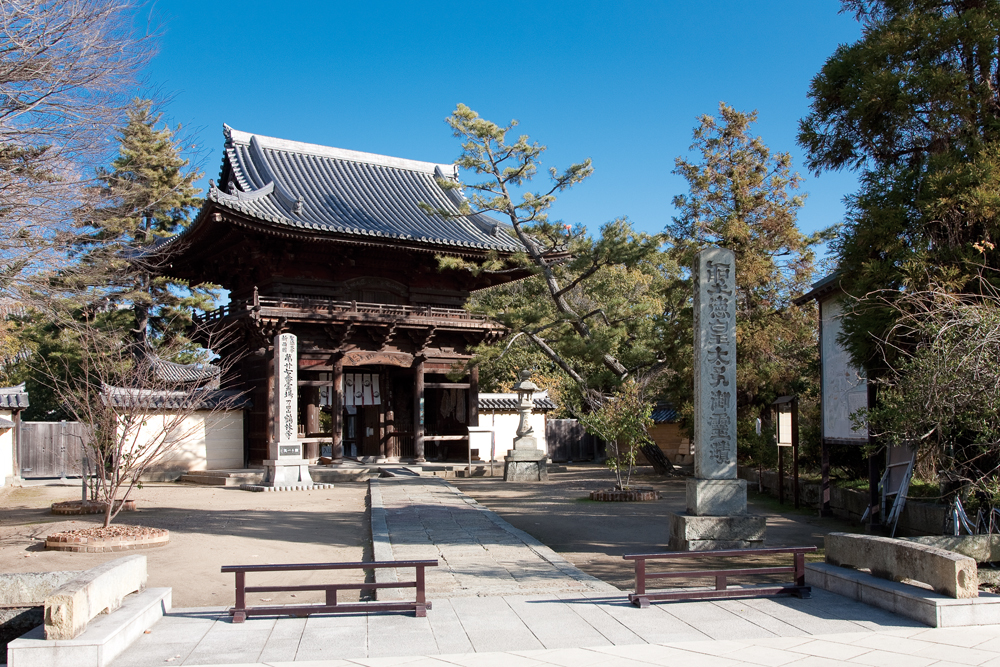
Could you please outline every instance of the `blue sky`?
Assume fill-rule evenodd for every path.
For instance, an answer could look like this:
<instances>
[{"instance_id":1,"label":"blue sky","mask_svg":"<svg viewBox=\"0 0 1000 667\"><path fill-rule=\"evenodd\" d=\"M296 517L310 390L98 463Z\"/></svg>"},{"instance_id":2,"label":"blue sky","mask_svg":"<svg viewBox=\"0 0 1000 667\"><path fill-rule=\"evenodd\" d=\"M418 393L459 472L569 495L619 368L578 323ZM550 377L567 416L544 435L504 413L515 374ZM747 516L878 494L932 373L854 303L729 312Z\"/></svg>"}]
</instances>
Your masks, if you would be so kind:
<instances>
[{"instance_id":1,"label":"blue sky","mask_svg":"<svg viewBox=\"0 0 1000 667\"><path fill-rule=\"evenodd\" d=\"M687 190L684 181L671 173L675 156L687 154L698 115L716 112L719 101L761 114L756 131L773 150L790 151L809 198L799 217L801 229L812 231L841 221L844 197L857 187L853 174L806 175L795 139L798 121L808 110L808 83L837 46L860 37L859 25L833 0L602 2L346 2L158 0L151 8L153 21L162 27L161 49L148 70L150 82L171 99L164 109L168 118L195 133L206 179L217 177L221 155L223 122L248 132L433 162L452 162L461 150L443 120L460 101L496 123L518 118L521 131L548 147L543 166L561 168L587 157L593 159L595 176L559 197L551 217L595 229L602 223L625 214L643 231L660 232L673 215L672 197Z\"/></svg>"}]
</instances>

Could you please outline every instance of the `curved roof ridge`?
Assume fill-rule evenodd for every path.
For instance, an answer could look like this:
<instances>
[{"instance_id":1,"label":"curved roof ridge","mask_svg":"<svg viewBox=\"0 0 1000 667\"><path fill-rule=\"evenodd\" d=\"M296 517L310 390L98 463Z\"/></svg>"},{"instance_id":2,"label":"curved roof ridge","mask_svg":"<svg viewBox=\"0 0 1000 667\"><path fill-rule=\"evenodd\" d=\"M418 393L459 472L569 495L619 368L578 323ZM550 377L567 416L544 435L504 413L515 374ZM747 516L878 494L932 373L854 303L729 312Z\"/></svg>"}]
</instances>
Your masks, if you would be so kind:
<instances>
[{"instance_id":1,"label":"curved roof ridge","mask_svg":"<svg viewBox=\"0 0 1000 667\"><path fill-rule=\"evenodd\" d=\"M457 178L457 166L453 164L441 164L388 156L283 139L241 131L224 124L225 137L232 142L248 146L254 138L263 147L288 152L308 154L325 157L432 174L438 169L448 178Z\"/></svg>"}]
</instances>

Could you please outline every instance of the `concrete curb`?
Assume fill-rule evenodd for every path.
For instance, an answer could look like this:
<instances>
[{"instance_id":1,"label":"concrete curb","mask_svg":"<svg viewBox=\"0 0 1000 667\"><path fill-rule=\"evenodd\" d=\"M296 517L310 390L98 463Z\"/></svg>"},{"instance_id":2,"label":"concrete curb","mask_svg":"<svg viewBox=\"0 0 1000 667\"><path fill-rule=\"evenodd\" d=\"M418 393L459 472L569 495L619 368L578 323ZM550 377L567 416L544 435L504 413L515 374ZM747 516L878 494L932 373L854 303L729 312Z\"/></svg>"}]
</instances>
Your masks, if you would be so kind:
<instances>
[{"instance_id":1,"label":"concrete curb","mask_svg":"<svg viewBox=\"0 0 1000 667\"><path fill-rule=\"evenodd\" d=\"M933 627L959 627L1000 624L1000 596L985 593L975 598L953 598L916 586L878 578L867 573L826 563L812 563L806 565L806 584L906 617Z\"/></svg>"},{"instance_id":2,"label":"concrete curb","mask_svg":"<svg viewBox=\"0 0 1000 667\"><path fill-rule=\"evenodd\" d=\"M379 480L370 478L369 483L370 513L370 527L373 549L373 560L378 561L395 560L389 536L386 519L386 514L382 498ZM395 569L387 568L374 569L376 583L395 583L399 581L398 574ZM402 590L398 589L375 589L375 599L383 601L403 599Z\"/></svg>"}]
</instances>

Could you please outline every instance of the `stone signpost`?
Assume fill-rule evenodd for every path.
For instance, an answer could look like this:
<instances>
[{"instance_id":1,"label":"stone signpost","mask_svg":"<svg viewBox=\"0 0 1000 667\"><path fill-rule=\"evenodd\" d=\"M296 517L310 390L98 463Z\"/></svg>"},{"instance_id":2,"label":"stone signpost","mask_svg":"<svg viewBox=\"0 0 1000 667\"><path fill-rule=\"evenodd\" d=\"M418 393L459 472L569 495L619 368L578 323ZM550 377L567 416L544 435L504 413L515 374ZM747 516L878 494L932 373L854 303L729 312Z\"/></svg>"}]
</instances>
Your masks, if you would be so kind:
<instances>
[{"instance_id":1,"label":"stone signpost","mask_svg":"<svg viewBox=\"0 0 1000 667\"><path fill-rule=\"evenodd\" d=\"M298 389L297 370L298 366L297 339L294 334L280 334L274 338L274 373L275 381L273 397L274 430L269 444L268 459L264 461L265 469L264 486L279 487L313 485L307 461L303 456L302 443L298 442L297 395Z\"/></svg>"},{"instance_id":2,"label":"stone signpost","mask_svg":"<svg viewBox=\"0 0 1000 667\"><path fill-rule=\"evenodd\" d=\"M737 479L736 458L736 339L735 332L736 270L733 251L721 248L708 248L699 253L692 268L694 283L694 477L686 482L687 513L671 514L670 549L677 551L750 548L762 546L765 533L765 517L748 515L746 480Z\"/></svg>"}]
</instances>

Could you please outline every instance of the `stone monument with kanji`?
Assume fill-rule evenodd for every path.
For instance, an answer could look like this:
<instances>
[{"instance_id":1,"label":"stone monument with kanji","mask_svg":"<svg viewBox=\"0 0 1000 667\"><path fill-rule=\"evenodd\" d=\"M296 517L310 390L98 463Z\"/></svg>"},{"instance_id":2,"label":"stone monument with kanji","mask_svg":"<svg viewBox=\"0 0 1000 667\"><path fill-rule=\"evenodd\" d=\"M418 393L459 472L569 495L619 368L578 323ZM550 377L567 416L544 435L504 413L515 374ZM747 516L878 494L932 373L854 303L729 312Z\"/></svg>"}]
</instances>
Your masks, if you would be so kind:
<instances>
[{"instance_id":1,"label":"stone monument with kanji","mask_svg":"<svg viewBox=\"0 0 1000 667\"><path fill-rule=\"evenodd\" d=\"M747 514L747 488L745 480L737 479L736 456L736 332L735 327L736 273L735 258L732 251L724 248L708 248L699 252L692 268L694 293L694 478L687 481L685 513L670 514L670 549L676 551L752 548L762 546L765 535L765 517Z\"/></svg>"},{"instance_id":2,"label":"stone monument with kanji","mask_svg":"<svg viewBox=\"0 0 1000 667\"><path fill-rule=\"evenodd\" d=\"M275 336L273 344L275 381L273 393L274 422L272 438L269 443L269 457L264 461L265 469L264 486L281 487L312 486L313 482L310 475L308 460L303 458L302 443L298 442L298 359L297 338L294 334L285 333Z\"/></svg>"}]
</instances>

